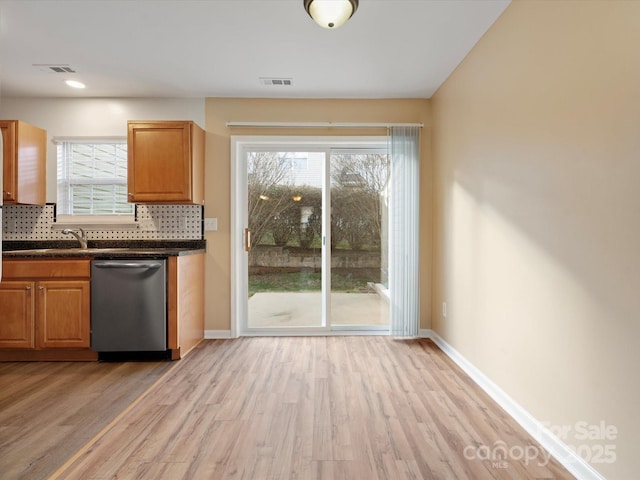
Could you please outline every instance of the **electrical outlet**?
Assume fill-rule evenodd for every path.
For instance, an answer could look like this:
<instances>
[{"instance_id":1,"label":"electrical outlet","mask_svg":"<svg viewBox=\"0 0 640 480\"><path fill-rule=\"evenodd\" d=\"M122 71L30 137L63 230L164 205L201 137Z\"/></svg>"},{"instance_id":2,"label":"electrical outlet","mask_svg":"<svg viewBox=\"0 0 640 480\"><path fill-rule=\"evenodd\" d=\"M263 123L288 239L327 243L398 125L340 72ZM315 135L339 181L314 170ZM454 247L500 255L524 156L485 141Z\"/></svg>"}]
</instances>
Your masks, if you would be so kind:
<instances>
[{"instance_id":1,"label":"electrical outlet","mask_svg":"<svg viewBox=\"0 0 640 480\"><path fill-rule=\"evenodd\" d=\"M205 218L204 221L204 230L207 231L217 231L217 218Z\"/></svg>"},{"instance_id":2,"label":"electrical outlet","mask_svg":"<svg viewBox=\"0 0 640 480\"><path fill-rule=\"evenodd\" d=\"M443 318L446 318L447 316L447 304L448 303L444 302L442 304L442 314Z\"/></svg>"}]
</instances>

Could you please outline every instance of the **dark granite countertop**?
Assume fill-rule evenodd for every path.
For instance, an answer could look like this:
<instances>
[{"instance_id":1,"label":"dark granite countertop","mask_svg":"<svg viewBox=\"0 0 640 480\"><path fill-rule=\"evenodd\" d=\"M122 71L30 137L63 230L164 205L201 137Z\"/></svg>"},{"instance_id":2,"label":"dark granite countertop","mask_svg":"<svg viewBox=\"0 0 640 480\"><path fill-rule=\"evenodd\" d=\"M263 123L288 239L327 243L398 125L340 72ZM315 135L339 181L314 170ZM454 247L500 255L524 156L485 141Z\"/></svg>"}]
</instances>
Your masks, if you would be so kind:
<instances>
[{"instance_id":1,"label":"dark granite countertop","mask_svg":"<svg viewBox=\"0 0 640 480\"><path fill-rule=\"evenodd\" d=\"M81 258L141 258L179 256L203 253L206 251L206 240L168 240L164 241L128 240L101 240L99 241L89 241L87 250L79 248L78 242L72 241L4 241L2 245L4 258L62 258L66 257Z\"/></svg>"}]
</instances>

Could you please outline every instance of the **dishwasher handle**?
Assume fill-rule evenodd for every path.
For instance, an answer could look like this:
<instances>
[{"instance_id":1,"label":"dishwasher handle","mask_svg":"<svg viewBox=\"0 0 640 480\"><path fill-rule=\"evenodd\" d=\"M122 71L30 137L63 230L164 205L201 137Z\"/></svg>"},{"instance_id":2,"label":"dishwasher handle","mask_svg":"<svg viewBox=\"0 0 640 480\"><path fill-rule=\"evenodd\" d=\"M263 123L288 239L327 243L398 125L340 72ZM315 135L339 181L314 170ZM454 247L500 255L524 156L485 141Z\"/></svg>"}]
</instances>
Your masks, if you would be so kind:
<instances>
[{"instance_id":1,"label":"dishwasher handle","mask_svg":"<svg viewBox=\"0 0 640 480\"><path fill-rule=\"evenodd\" d=\"M104 261L106 262L94 263L95 268L142 268L157 269L162 267L164 265L162 263L154 262L115 262L108 262Z\"/></svg>"}]
</instances>

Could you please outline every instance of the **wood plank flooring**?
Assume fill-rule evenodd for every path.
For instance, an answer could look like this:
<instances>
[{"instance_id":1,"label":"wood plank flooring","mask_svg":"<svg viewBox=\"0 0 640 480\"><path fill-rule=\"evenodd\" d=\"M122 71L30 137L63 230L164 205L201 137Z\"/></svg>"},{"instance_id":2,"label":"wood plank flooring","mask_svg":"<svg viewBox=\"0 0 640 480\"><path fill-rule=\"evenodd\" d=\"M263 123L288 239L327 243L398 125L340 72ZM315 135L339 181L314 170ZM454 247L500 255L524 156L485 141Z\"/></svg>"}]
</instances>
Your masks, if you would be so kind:
<instances>
[{"instance_id":1,"label":"wood plank flooring","mask_svg":"<svg viewBox=\"0 0 640 480\"><path fill-rule=\"evenodd\" d=\"M145 396L66 464L51 478L70 479L214 479L291 480L484 479L574 478L552 459L546 464L542 449L501 409L428 339L398 341L388 337L279 337L205 341L167 373ZM541 456L525 461L515 457L527 447ZM483 458L502 451L495 447L502 445L512 454L493 460Z\"/></svg>"},{"instance_id":2,"label":"wood plank flooring","mask_svg":"<svg viewBox=\"0 0 640 480\"><path fill-rule=\"evenodd\" d=\"M95 436L175 364L167 362L125 363L71 362L38 362L16 363L0 363L0 478L4 480L22 479L29 480L46 479Z\"/></svg>"}]
</instances>

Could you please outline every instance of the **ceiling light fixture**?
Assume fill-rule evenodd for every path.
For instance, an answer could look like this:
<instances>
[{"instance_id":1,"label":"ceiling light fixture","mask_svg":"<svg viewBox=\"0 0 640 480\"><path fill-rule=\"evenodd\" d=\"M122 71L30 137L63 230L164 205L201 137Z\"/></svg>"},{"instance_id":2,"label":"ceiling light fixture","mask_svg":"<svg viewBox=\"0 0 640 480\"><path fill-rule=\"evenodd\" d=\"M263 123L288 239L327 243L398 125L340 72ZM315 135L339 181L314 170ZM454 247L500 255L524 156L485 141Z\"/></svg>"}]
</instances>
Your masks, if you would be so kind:
<instances>
[{"instance_id":1,"label":"ceiling light fixture","mask_svg":"<svg viewBox=\"0 0 640 480\"><path fill-rule=\"evenodd\" d=\"M332 29L337 28L347 22L356 11L358 7L358 0L304 0L304 8L314 21L323 28Z\"/></svg>"},{"instance_id":2,"label":"ceiling light fixture","mask_svg":"<svg viewBox=\"0 0 640 480\"><path fill-rule=\"evenodd\" d=\"M87 86L81 82L73 80L66 80L65 83L72 88L83 89Z\"/></svg>"}]
</instances>

